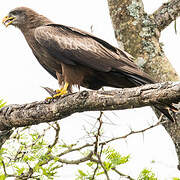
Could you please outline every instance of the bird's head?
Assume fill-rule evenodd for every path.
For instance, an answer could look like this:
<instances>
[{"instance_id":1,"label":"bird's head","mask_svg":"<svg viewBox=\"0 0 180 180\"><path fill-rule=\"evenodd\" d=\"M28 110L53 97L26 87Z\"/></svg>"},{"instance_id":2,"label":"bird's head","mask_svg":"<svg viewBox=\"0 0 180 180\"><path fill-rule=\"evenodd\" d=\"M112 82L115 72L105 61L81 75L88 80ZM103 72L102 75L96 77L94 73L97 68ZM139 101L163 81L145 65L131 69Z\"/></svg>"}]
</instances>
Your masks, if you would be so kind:
<instances>
[{"instance_id":1,"label":"bird's head","mask_svg":"<svg viewBox=\"0 0 180 180\"><path fill-rule=\"evenodd\" d=\"M26 7L19 7L10 11L8 15L4 17L2 22L7 28L9 25L13 25L20 28L20 29L24 27L37 27L44 24L48 24L46 23L50 21L48 19L41 15L40 15L31 9Z\"/></svg>"},{"instance_id":2,"label":"bird's head","mask_svg":"<svg viewBox=\"0 0 180 180\"><path fill-rule=\"evenodd\" d=\"M27 15L27 9L23 7L18 8L14 9L9 12L8 16L6 16L4 17L2 22L6 27L10 25L19 26L23 25L26 21L27 17L26 13Z\"/></svg>"}]
</instances>

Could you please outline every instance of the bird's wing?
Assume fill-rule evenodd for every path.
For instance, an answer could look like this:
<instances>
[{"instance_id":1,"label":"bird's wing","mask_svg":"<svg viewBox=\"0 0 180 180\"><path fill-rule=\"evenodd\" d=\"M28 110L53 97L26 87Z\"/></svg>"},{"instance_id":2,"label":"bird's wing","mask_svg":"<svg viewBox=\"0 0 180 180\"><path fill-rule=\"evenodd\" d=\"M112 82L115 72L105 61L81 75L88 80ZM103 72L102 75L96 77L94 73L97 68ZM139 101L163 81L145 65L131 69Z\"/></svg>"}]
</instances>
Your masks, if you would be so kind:
<instances>
[{"instance_id":1,"label":"bird's wing","mask_svg":"<svg viewBox=\"0 0 180 180\"><path fill-rule=\"evenodd\" d=\"M114 47L108 43L90 34L80 30L73 28L61 25L53 24L48 24L50 25L42 26L36 29L34 34L36 39L48 52L52 56L58 61L63 62L65 64L76 65L80 64L96 70L104 72L114 71L121 71L126 73L135 74L140 75L138 76L143 76L142 71L140 71L138 67L134 64L129 55L123 51L119 49Z\"/></svg>"}]
</instances>

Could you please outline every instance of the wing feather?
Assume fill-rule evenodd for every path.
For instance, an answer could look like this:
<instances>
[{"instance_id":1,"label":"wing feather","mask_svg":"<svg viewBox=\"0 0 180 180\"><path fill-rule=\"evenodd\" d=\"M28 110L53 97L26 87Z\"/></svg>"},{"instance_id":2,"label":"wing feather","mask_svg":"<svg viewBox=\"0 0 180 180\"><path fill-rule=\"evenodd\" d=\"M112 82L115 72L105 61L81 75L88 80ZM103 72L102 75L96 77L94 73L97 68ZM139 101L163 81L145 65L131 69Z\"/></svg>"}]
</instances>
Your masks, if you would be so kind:
<instances>
[{"instance_id":1,"label":"wing feather","mask_svg":"<svg viewBox=\"0 0 180 180\"><path fill-rule=\"evenodd\" d=\"M45 47L49 54L54 57L56 61L60 61L65 64L73 65L77 65L79 64L84 65L95 70L104 72L115 71L119 71L125 73L131 74L131 76L135 75L139 78L144 76L147 80L151 78L141 71L139 69L134 63L131 56L127 53L119 49L112 46L108 43L90 34L80 30L73 28L61 25L53 24L48 25L39 27L35 31L35 37L38 42L41 46Z\"/></svg>"}]
</instances>

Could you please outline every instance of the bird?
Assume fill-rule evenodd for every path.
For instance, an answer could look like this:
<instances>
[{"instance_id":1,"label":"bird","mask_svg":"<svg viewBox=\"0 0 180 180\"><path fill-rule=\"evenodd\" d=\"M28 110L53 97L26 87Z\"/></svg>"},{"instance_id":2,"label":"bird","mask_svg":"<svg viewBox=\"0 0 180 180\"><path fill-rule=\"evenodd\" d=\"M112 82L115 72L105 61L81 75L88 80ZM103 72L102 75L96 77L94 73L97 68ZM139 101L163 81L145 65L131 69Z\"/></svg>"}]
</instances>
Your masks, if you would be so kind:
<instances>
[{"instance_id":1,"label":"bird","mask_svg":"<svg viewBox=\"0 0 180 180\"><path fill-rule=\"evenodd\" d=\"M3 24L7 27L12 25L20 29L38 62L55 78L57 79L59 84L62 88L60 90L56 90L57 93L52 97L55 98L72 92L72 86L79 86L94 90L98 90L103 87L106 86L117 88L128 88L140 86L146 84L152 84L156 82L146 73L141 70L133 61L133 57L126 52L113 46L107 42L97 37L92 34L76 28L55 23L44 16L27 7L17 7L9 12L8 15L3 18ZM159 106L155 105L156 108L172 121L174 121L174 119L168 110L177 111L177 109L171 104Z\"/></svg>"}]
</instances>

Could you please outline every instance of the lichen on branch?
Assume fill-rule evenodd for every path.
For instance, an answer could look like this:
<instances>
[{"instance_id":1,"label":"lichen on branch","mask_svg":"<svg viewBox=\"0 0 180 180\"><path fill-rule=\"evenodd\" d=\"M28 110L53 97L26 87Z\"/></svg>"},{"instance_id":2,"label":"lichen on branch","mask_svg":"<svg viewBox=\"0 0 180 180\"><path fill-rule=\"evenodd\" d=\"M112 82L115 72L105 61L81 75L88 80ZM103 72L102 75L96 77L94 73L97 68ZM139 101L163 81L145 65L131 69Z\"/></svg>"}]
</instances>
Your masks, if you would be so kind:
<instances>
[{"instance_id":1,"label":"lichen on branch","mask_svg":"<svg viewBox=\"0 0 180 180\"><path fill-rule=\"evenodd\" d=\"M31 103L27 104L19 105L10 105L3 107L0 111L0 130L6 130L10 129L14 127L19 127L33 125L41 123L55 121L64 118L73 114L77 112L91 111L106 110L119 110L131 108L136 108L146 106L158 105L159 103L163 103L167 104L173 102L179 102L180 98L180 83L167 82L167 83L145 85L140 87L120 89L116 90L108 91L84 91L77 93L67 95L62 97L58 99L55 99L49 102L45 101Z\"/></svg>"}]
</instances>

